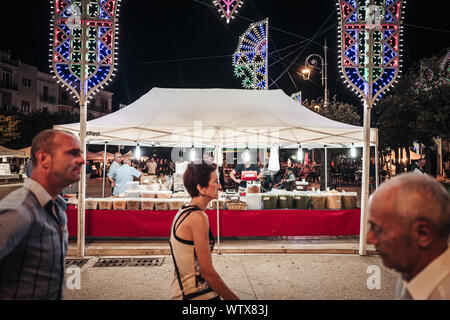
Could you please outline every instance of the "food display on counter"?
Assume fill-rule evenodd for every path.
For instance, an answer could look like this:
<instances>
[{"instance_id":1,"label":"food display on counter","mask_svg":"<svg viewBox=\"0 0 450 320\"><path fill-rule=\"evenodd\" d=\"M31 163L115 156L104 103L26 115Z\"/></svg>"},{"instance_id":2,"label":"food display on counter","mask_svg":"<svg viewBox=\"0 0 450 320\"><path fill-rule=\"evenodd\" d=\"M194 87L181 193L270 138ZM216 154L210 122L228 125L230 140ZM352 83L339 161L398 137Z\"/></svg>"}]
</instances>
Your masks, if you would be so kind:
<instances>
[{"instance_id":1,"label":"food display on counter","mask_svg":"<svg viewBox=\"0 0 450 320\"><path fill-rule=\"evenodd\" d=\"M353 209L357 208L357 192L339 192L335 190L327 191L314 190L308 191L290 191L275 189L267 193L261 193L261 185L256 183L248 183L248 186L239 192L234 192L228 189L226 192L220 191L218 199L210 201L205 210L217 210L217 206L222 210L260 210L271 209L326 210ZM127 190L118 196L107 198L87 198L85 206L86 210L145 210L149 211L154 210L179 210L183 205L188 204L191 199L186 190L180 190L174 193L171 191L165 190L167 182L163 179L156 179L151 176L147 176L144 180L145 184L135 181L127 183Z\"/></svg>"},{"instance_id":2,"label":"food display on counter","mask_svg":"<svg viewBox=\"0 0 450 320\"><path fill-rule=\"evenodd\" d=\"M312 193L310 197L311 209L325 209L326 199L326 197L324 193Z\"/></svg>"},{"instance_id":3,"label":"food display on counter","mask_svg":"<svg viewBox=\"0 0 450 320\"><path fill-rule=\"evenodd\" d=\"M294 205L294 197L293 195L283 194L278 196L278 204L281 209L293 209Z\"/></svg>"},{"instance_id":4,"label":"food display on counter","mask_svg":"<svg viewBox=\"0 0 450 320\"><path fill-rule=\"evenodd\" d=\"M154 210L155 204L155 199L141 199L141 209L144 210Z\"/></svg>"},{"instance_id":5,"label":"food display on counter","mask_svg":"<svg viewBox=\"0 0 450 320\"><path fill-rule=\"evenodd\" d=\"M99 199L98 203L99 207L99 210L111 210L113 206L113 198L102 198L104 199Z\"/></svg>"},{"instance_id":6,"label":"food display on counter","mask_svg":"<svg viewBox=\"0 0 450 320\"><path fill-rule=\"evenodd\" d=\"M141 202L139 198L134 198L136 199L127 199L126 204L127 211L128 210L140 210L140 206Z\"/></svg>"},{"instance_id":7,"label":"food display on counter","mask_svg":"<svg viewBox=\"0 0 450 320\"><path fill-rule=\"evenodd\" d=\"M161 199L168 199L172 198L172 192L170 191L161 191L156 193L156 198Z\"/></svg>"},{"instance_id":8,"label":"food display on counter","mask_svg":"<svg viewBox=\"0 0 450 320\"><path fill-rule=\"evenodd\" d=\"M156 175L154 175L142 174L140 178L140 184L143 185L149 185L153 183L156 178Z\"/></svg>"},{"instance_id":9,"label":"food display on counter","mask_svg":"<svg viewBox=\"0 0 450 320\"><path fill-rule=\"evenodd\" d=\"M327 193L326 194L326 208L331 209L341 209L342 207L342 198L340 193L334 190Z\"/></svg>"},{"instance_id":10,"label":"food display on counter","mask_svg":"<svg viewBox=\"0 0 450 320\"><path fill-rule=\"evenodd\" d=\"M266 209L277 209L278 197L276 194L264 194L262 195L263 203L263 208Z\"/></svg>"},{"instance_id":11,"label":"food display on counter","mask_svg":"<svg viewBox=\"0 0 450 320\"><path fill-rule=\"evenodd\" d=\"M98 205L98 201L95 199L86 199L85 204L85 209L88 210L96 210Z\"/></svg>"},{"instance_id":12,"label":"food display on counter","mask_svg":"<svg viewBox=\"0 0 450 320\"><path fill-rule=\"evenodd\" d=\"M343 192L342 195L342 200L343 208L348 209L353 209L357 207L357 193L355 192Z\"/></svg>"},{"instance_id":13,"label":"food display on counter","mask_svg":"<svg viewBox=\"0 0 450 320\"><path fill-rule=\"evenodd\" d=\"M309 209L310 207L310 196L305 194L306 195L295 195L294 198L294 208L297 209Z\"/></svg>"},{"instance_id":14,"label":"food display on counter","mask_svg":"<svg viewBox=\"0 0 450 320\"><path fill-rule=\"evenodd\" d=\"M261 190L261 186L258 184L248 184L247 189L247 193L252 194L259 194Z\"/></svg>"},{"instance_id":15,"label":"food display on counter","mask_svg":"<svg viewBox=\"0 0 450 320\"><path fill-rule=\"evenodd\" d=\"M155 210L168 210L169 208L169 203L168 199L160 199L155 201Z\"/></svg>"},{"instance_id":16,"label":"food display on counter","mask_svg":"<svg viewBox=\"0 0 450 320\"><path fill-rule=\"evenodd\" d=\"M227 200L226 202L225 200L225 205L228 210L245 210L247 206L247 204L245 201L237 200Z\"/></svg>"},{"instance_id":17,"label":"food display on counter","mask_svg":"<svg viewBox=\"0 0 450 320\"><path fill-rule=\"evenodd\" d=\"M126 202L127 202L125 198L114 198L113 203L113 209L116 210L125 210L126 208Z\"/></svg>"},{"instance_id":18,"label":"food display on counter","mask_svg":"<svg viewBox=\"0 0 450 320\"><path fill-rule=\"evenodd\" d=\"M140 192L141 199L142 198L154 198L156 197L156 193L157 192L153 191L144 190Z\"/></svg>"}]
</instances>

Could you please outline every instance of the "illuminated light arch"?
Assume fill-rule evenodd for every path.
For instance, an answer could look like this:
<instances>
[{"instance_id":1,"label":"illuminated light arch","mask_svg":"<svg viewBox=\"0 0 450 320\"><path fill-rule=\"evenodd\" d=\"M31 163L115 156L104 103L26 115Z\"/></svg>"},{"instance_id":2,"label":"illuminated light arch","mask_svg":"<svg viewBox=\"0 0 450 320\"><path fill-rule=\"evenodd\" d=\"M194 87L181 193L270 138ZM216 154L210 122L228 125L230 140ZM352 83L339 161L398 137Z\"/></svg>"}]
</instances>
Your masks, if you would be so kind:
<instances>
[{"instance_id":1,"label":"illuminated light arch","mask_svg":"<svg viewBox=\"0 0 450 320\"><path fill-rule=\"evenodd\" d=\"M242 84L244 88L249 89L265 90L268 89L268 19L251 24L245 33L241 35L237 49L233 56L233 60L234 72L237 77L244 77Z\"/></svg>"},{"instance_id":2,"label":"illuminated light arch","mask_svg":"<svg viewBox=\"0 0 450 320\"><path fill-rule=\"evenodd\" d=\"M241 7L243 3L243 1L239 0L214 0L213 2L215 6L219 7L219 8L218 12L222 14L221 16L222 18L226 18L227 22L228 24L230 20L231 19L235 19L234 14L238 13L237 9Z\"/></svg>"},{"instance_id":3,"label":"illuminated light arch","mask_svg":"<svg viewBox=\"0 0 450 320\"><path fill-rule=\"evenodd\" d=\"M340 58L339 60L342 76L352 89L357 92L370 106L386 92L392 86L399 74L401 66L402 17L405 0L339 0L337 3L340 21L339 26Z\"/></svg>"},{"instance_id":4,"label":"illuminated light arch","mask_svg":"<svg viewBox=\"0 0 450 320\"><path fill-rule=\"evenodd\" d=\"M67 87L79 101L87 99L110 80L114 74L117 58L116 48L118 37L118 22L117 17L121 0L51 0L53 8L51 43L51 64L50 68L62 85Z\"/></svg>"}]
</instances>

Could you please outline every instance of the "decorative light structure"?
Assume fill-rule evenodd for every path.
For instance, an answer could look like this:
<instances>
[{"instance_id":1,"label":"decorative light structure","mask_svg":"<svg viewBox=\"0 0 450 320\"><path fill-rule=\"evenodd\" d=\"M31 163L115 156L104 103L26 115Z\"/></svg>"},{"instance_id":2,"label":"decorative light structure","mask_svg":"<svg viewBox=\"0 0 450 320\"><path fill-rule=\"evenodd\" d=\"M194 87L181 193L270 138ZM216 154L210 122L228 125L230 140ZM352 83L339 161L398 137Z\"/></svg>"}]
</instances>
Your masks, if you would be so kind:
<instances>
[{"instance_id":1,"label":"decorative light structure","mask_svg":"<svg viewBox=\"0 0 450 320\"><path fill-rule=\"evenodd\" d=\"M96 92L106 84L114 74L117 57L116 47L118 38L118 19L121 0L51 0L52 17L50 42L50 70L63 88L70 92L80 105L80 140L84 156L86 155L86 112L88 102ZM83 166L79 187L77 251L79 256L84 256L84 238L85 178L85 166Z\"/></svg>"},{"instance_id":2,"label":"decorative light structure","mask_svg":"<svg viewBox=\"0 0 450 320\"><path fill-rule=\"evenodd\" d=\"M219 8L218 12L222 14L221 16L222 18L226 18L227 22L228 24L230 20L231 19L235 19L234 14L239 12L236 10L241 7L243 3L243 1L239 0L215 0L213 2L215 6L219 7Z\"/></svg>"},{"instance_id":3,"label":"decorative light structure","mask_svg":"<svg viewBox=\"0 0 450 320\"><path fill-rule=\"evenodd\" d=\"M351 89L359 95L364 102L364 124L363 173L361 218L360 255L364 255L366 251L367 203L369 194L370 116L372 107L394 83L399 75L402 62L401 58L402 36L402 18L404 11L405 0L338 0L336 4L339 14L338 38L340 59L339 60L342 77Z\"/></svg>"},{"instance_id":4,"label":"decorative light structure","mask_svg":"<svg viewBox=\"0 0 450 320\"><path fill-rule=\"evenodd\" d=\"M296 93L293 93L290 97L296 101L301 104L302 102L302 92L300 91Z\"/></svg>"},{"instance_id":5,"label":"decorative light structure","mask_svg":"<svg viewBox=\"0 0 450 320\"><path fill-rule=\"evenodd\" d=\"M233 60L234 72L237 77L244 77L242 84L244 88L248 89L267 90L268 88L268 17L264 20L259 22L252 23L246 31L240 38L237 49L233 56Z\"/></svg>"}]
</instances>

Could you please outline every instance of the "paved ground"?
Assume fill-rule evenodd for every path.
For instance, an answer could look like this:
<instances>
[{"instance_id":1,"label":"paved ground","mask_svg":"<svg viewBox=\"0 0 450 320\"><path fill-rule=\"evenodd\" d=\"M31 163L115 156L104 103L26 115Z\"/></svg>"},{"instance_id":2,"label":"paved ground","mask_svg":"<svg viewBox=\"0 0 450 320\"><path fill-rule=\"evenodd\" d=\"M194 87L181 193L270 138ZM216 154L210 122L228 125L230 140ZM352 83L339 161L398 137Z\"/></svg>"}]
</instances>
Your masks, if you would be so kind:
<instances>
[{"instance_id":1,"label":"paved ground","mask_svg":"<svg viewBox=\"0 0 450 320\"><path fill-rule=\"evenodd\" d=\"M219 255L213 254L213 261L216 269L230 288L242 299L249 300L321 300L326 299L349 300L380 300L393 299L396 276L395 272L384 268L378 256L336 255L294 254L239 255L225 254ZM102 299L111 300L167 300L170 296L170 287L173 275L173 264L171 256L157 256L165 258L162 266L134 267L92 267L100 257L93 257L81 268L81 289L70 290L66 288L64 296L65 300L97 300ZM380 271L380 289L368 289L367 284L368 278L374 275L373 271L367 273L369 266L378 266Z\"/></svg>"}]
</instances>

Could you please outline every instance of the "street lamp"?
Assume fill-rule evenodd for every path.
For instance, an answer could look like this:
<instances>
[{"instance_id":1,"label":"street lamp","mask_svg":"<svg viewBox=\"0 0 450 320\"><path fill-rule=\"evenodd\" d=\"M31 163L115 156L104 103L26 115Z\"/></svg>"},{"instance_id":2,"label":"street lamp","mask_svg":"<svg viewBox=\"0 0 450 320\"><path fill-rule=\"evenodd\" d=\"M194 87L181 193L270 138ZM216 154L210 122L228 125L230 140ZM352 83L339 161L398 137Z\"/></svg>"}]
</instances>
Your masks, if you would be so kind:
<instances>
[{"instance_id":1,"label":"street lamp","mask_svg":"<svg viewBox=\"0 0 450 320\"><path fill-rule=\"evenodd\" d=\"M328 48L325 39L324 50L324 58L317 54L312 54L308 56L305 60L305 68L301 69L301 74L304 80L309 80L311 69L317 69L321 74L322 85L325 89L324 98L324 105L327 106L328 104L328 98L327 75L327 50ZM320 59L321 68L318 67L319 61Z\"/></svg>"}]
</instances>

